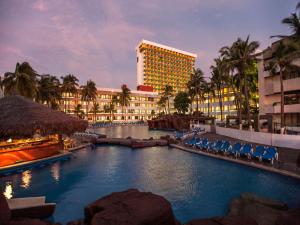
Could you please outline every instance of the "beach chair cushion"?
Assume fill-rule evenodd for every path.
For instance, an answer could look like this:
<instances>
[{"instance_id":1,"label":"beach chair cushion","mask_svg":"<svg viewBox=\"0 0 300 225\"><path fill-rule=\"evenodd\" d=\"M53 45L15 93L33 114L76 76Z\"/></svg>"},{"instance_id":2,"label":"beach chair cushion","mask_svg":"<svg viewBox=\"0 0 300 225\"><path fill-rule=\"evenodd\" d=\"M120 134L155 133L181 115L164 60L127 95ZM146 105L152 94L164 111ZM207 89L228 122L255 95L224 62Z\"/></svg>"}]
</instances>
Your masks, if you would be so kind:
<instances>
[{"instance_id":1,"label":"beach chair cushion","mask_svg":"<svg viewBox=\"0 0 300 225\"><path fill-rule=\"evenodd\" d=\"M0 193L0 225L4 225L8 223L8 222L11 218L11 212L10 210L7 202L6 199L2 193Z\"/></svg>"},{"instance_id":2,"label":"beach chair cushion","mask_svg":"<svg viewBox=\"0 0 300 225\"><path fill-rule=\"evenodd\" d=\"M251 153L251 150L252 148L250 144L245 144L242 148L240 152L242 156L243 155L246 155Z\"/></svg>"},{"instance_id":3,"label":"beach chair cushion","mask_svg":"<svg viewBox=\"0 0 300 225\"><path fill-rule=\"evenodd\" d=\"M268 147L265 152L262 156L263 159L266 160L271 160L275 158L277 153L277 151L275 147Z\"/></svg>"},{"instance_id":4,"label":"beach chair cushion","mask_svg":"<svg viewBox=\"0 0 300 225\"><path fill-rule=\"evenodd\" d=\"M263 155L265 151L265 147L261 145L257 146L256 145L256 149L255 152L251 155L253 155L253 157L259 158Z\"/></svg>"},{"instance_id":5,"label":"beach chair cushion","mask_svg":"<svg viewBox=\"0 0 300 225\"><path fill-rule=\"evenodd\" d=\"M220 151L224 152L228 151L228 150L230 147L230 143L227 141L225 141L222 146L221 145Z\"/></svg>"}]
</instances>

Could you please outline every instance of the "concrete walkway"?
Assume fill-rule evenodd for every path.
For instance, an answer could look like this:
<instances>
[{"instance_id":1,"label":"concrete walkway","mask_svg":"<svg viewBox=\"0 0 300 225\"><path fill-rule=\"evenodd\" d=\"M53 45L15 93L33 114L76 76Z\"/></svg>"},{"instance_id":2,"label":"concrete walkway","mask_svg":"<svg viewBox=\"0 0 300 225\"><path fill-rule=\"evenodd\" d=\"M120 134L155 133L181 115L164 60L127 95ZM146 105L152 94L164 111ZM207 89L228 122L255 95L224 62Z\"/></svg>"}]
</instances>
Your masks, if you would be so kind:
<instances>
[{"instance_id":1,"label":"concrete walkway","mask_svg":"<svg viewBox=\"0 0 300 225\"><path fill-rule=\"evenodd\" d=\"M300 174L300 169L298 164L297 166L297 159L300 158L300 149L281 148L277 147L279 158L279 162L277 166L284 170L291 171L291 172ZM212 141L219 140L226 140L231 142L235 142L248 143L254 145L252 146L260 145L260 144L249 142L242 140L236 139L222 135L211 133L206 133L198 137L204 138L208 138L208 140L214 140Z\"/></svg>"},{"instance_id":2,"label":"concrete walkway","mask_svg":"<svg viewBox=\"0 0 300 225\"><path fill-rule=\"evenodd\" d=\"M262 164L256 163L252 161L247 161L236 158L233 158L226 156L218 154L208 153L194 148L181 145L177 144L170 144L170 146L178 149L196 154L203 155L208 157L212 157L218 159L232 162L237 163L248 166L264 170L271 172L280 174L286 176L292 177L300 180L300 174L298 174L288 171L272 167L273 166L267 166Z\"/></svg>"}]
</instances>

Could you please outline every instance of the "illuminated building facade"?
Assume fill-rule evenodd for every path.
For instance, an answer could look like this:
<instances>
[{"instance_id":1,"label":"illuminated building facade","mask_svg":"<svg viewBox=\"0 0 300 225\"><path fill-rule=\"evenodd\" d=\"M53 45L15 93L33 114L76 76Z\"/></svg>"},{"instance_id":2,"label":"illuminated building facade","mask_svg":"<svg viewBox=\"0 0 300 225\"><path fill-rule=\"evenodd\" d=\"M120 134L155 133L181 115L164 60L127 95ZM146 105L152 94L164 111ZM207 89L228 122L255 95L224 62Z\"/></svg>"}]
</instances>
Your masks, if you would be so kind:
<instances>
[{"instance_id":1,"label":"illuminated building facade","mask_svg":"<svg viewBox=\"0 0 300 225\"><path fill-rule=\"evenodd\" d=\"M215 117L217 121L221 121L221 112L218 95L216 90L214 96L211 92L211 95L205 94L205 100L200 102L199 105L199 111L204 113L204 115L207 115ZM224 122L227 116L237 116L237 112L235 102L235 97L233 91L229 88L223 88L222 91L222 98L223 118ZM193 111L196 111L196 102L193 102Z\"/></svg>"},{"instance_id":2,"label":"illuminated building facade","mask_svg":"<svg viewBox=\"0 0 300 225\"><path fill-rule=\"evenodd\" d=\"M137 86L152 86L154 91L159 93L163 92L165 86L168 85L172 86L175 93L186 90L186 86L194 67L196 56L198 55L184 51L167 46L145 40L142 40L136 48L137 58Z\"/></svg>"},{"instance_id":3,"label":"illuminated building facade","mask_svg":"<svg viewBox=\"0 0 300 225\"><path fill-rule=\"evenodd\" d=\"M89 103L88 121L107 121L111 120L116 121L135 121L151 119L154 113L158 114L157 104L158 98L158 93L154 92L139 91L135 90L131 90L130 98L130 102L129 106L125 107L122 113L122 107L119 103L115 103L113 113L109 112L105 110L105 106L108 106L112 101L113 96L118 96L119 93L121 93L121 89L103 88L97 88L97 96L95 101L99 106L99 110L96 114L96 117L91 111L93 106L93 102ZM80 91L76 94L63 93L63 100L60 106L61 110L74 115L76 114L75 109L78 104L82 106L81 110L83 111L84 115L86 115L86 102L81 100Z\"/></svg>"}]
</instances>

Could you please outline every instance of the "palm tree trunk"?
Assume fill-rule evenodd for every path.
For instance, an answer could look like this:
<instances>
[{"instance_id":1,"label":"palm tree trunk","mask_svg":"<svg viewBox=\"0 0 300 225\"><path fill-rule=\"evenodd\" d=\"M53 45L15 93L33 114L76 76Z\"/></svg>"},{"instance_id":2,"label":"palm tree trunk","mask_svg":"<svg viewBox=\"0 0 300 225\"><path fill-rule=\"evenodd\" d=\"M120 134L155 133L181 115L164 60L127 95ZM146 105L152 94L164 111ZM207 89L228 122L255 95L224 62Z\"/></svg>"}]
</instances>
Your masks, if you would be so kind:
<instances>
[{"instance_id":1,"label":"palm tree trunk","mask_svg":"<svg viewBox=\"0 0 300 225\"><path fill-rule=\"evenodd\" d=\"M87 101L86 104L86 118L88 122L88 111L89 101Z\"/></svg>"},{"instance_id":2,"label":"palm tree trunk","mask_svg":"<svg viewBox=\"0 0 300 225\"><path fill-rule=\"evenodd\" d=\"M169 100L169 96L167 102L168 100L168 113L170 116L170 109Z\"/></svg>"},{"instance_id":3,"label":"palm tree trunk","mask_svg":"<svg viewBox=\"0 0 300 225\"><path fill-rule=\"evenodd\" d=\"M197 95L196 100L196 111L198 114L199 110L199 99Z\"/></svg>"},{"instance_id":4,"label":"palm tree trunk","mask_svg":"<svg viewBox=\"0 0 300 225\"><path fill-rule=\"evenodd\" d=\"M283 79L283 74L281 66L280 69L280 83L281 99L281 128L284 128L285 126L284 108L284 94Z\"/></svg>"},{"instance_id":5,"label":"palm tree trunk","mask_svg":"<svg viewBox=\"0 0 300 225\"><path fill-rule=\"evenodd\" d=\"M221 121L223 121L223 110L222 105L223 107L222 102L222 97L221 88L219 91L218 97L219 95L219 103L221 115Z\"/></svg>"},{"instance_id":6,"label":"palm tree trunk","mask_svg":"<svg viewBox=\"0 0 300 225\"><path fill-rule=\"evenodd\" d=\"M245 96L246 106L247 118L249 127L251 126L251 122L250 111L249 102L248 91L247 80L245 76L244 79L244 88L245 94L244 92Z\"/></svg>"},{"instance_id":7,"label":"palm tree trunk","mask_svg":"<svg viewBox=\"0 0 300 225\"><path fill-rule=\"evenodd\" d=\"M210 97L208 95L208 118L210 115Z\"/></svg>"}]
</instances>

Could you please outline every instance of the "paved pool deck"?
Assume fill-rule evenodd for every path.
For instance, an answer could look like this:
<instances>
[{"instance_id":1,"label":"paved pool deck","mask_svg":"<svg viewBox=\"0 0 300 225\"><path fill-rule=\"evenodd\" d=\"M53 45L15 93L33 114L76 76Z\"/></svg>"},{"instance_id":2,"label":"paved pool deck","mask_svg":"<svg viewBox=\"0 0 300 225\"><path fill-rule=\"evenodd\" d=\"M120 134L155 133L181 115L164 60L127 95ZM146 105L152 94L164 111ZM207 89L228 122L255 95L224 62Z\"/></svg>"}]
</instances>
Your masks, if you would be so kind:
<instances>
[{"instance_id":1,"label":"paved pool deck","mask_svg":"<svg viewBox=\"0 0 300 225\"><path fill-rule=\"evenodd\" d=\"M232 162L237 163L251 167L257 168L260 169L290 177L295 178L300 180L300 173L297 173L281 169L276 168L271 165L266 165L262 164L252 161L248 161L241 159L218 154L210 153L191 147L185 146L181 144L170 144L170 146L178 149L192 153L214 158L218 159Z\"/></svg>"}]
</instances>

